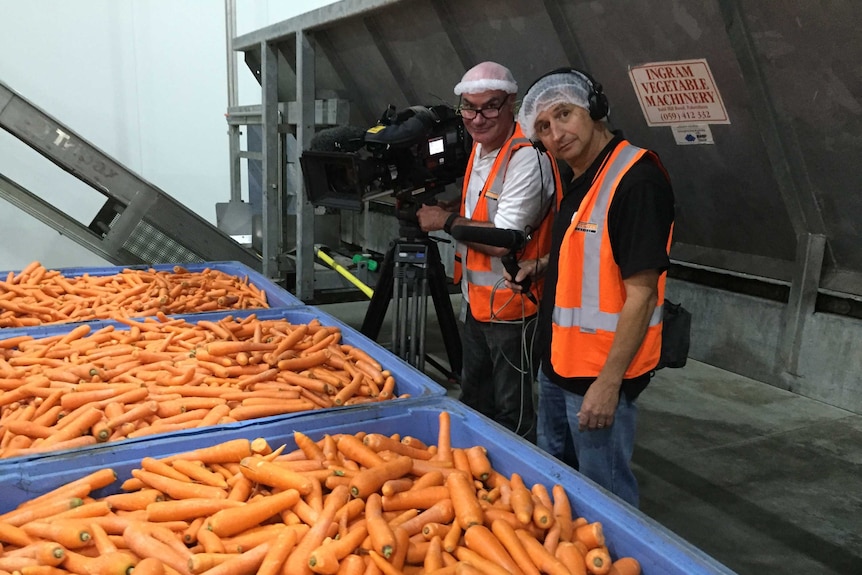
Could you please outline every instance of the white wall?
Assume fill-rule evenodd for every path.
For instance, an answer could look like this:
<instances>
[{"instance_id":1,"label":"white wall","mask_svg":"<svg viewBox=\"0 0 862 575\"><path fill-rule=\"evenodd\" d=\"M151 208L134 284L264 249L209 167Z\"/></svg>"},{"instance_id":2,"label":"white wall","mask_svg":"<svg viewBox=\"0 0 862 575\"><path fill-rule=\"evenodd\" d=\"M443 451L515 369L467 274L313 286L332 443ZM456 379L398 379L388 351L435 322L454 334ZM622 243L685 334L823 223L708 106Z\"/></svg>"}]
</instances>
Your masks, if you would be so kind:
<instances>
[{"instance_id":1,"label":"white wall","mask_svg":"<svg viewBox=\"0 0 862 575\"><path fill-rule=\"evenodd\" d=\"M224 0L0 0L0 81L157 186L210 221L215 222L215 203L229 200L229 167L227 132L224 116L227 100ZM106 266L105 261L0 198L0 270L20 269L35 259L47 267ZM0 173L41 196L86 225L104 202L104 197L57 168L4 131L0 130ZM330 3L334 0L237 0L237 30L240 35ZM240 104L259 103L259 88L239 57Z\"/></svg>"}]
</instances>

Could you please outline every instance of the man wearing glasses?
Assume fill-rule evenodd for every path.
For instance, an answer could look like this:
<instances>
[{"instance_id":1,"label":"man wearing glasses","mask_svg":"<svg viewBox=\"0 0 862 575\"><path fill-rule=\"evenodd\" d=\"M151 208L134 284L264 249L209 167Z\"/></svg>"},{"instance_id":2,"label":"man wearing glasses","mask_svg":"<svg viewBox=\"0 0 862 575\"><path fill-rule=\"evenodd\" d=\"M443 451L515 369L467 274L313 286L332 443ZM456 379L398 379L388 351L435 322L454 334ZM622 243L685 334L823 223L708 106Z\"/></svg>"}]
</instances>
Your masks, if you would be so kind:
<instances>
[{"instance_id":1,"label":"man wearing glasses","mask_svg":"<svg viewBox=\"0 0 862 575\"><path fill-rule=\"evenodd\" d=\"M462 196L459 211L450 211L440 206L424 206L416 213L423 231L443 230L449 233L452 227L464 225L519 230L529 238L526 247L516 255L521 262L539 259L550 250L552 209L558 184L556 166L546 154L534 149L515 121L515 104L517 85L509 69L495 62L483 62L468 70L453 91L461 98L459 111L466 129L473 139L473 147L462 188ZM509 253L508 248L471 243L457 244L454 280L460 282L463 296L461 311L464 358L461 379L461 401L526 438L535 441L535 417L532 388L534 372L532 336L541 284L532 286L533 299L505 287L501 257Z\"/></svg>"}]
</instances>

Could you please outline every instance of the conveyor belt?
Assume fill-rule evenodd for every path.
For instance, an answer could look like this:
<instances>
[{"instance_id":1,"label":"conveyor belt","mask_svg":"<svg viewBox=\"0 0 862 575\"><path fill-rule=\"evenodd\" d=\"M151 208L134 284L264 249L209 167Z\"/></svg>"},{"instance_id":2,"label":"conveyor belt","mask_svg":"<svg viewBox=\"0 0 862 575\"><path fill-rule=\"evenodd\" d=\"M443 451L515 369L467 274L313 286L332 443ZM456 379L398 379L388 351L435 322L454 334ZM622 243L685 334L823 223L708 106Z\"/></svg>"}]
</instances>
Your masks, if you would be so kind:
<instances>
[{"instance_id":1,"label":"conveyor belt","mask_svg":"<svg viewBox=\"0 0 862 575\"><path fill-rule=\"evenodd\" d=\"M0 196L90 250L116 265L147 264L168 262L237 261L259 271L261 267L260 257L239 244L216 227L79 136L73 131L0 82L0 128L4 129L61 168L106 196L107 200L88 227L26 189L0 174Z\"/></svg>"}]
</instances>

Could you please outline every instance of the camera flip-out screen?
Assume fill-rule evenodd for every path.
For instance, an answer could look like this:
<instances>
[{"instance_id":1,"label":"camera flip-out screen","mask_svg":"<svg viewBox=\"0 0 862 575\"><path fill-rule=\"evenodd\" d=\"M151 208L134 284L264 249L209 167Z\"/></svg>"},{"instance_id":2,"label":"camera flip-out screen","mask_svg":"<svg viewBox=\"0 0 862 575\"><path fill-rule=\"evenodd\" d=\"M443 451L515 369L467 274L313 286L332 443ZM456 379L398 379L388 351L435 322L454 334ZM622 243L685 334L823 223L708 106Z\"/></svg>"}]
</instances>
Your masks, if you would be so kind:
<instances>
[{"instance_id":1,"label":"camera flip-out screen","mask_svg":"<svg viewBox=\"0 0 862 575\"><path fill-rule=\"evenodd\" d=\"M443 137L440 137L432 139L428 142L429 154L432 156L437 154L441 154L445 151L444 139Z\"/></svg>"},{"instance_id":2,"label":"camera flip-out screen","mask_svg":"<svg viewBox=\"0 0 862 575\"><path fill-rule=\"evenodd\" d=\"M361 210L364 191L361 172L362 166L356 155L352 153L304 151L300 158L305 187L309 200L313 205L329 207L338 209Z\"/></svg>"}]
</instances>

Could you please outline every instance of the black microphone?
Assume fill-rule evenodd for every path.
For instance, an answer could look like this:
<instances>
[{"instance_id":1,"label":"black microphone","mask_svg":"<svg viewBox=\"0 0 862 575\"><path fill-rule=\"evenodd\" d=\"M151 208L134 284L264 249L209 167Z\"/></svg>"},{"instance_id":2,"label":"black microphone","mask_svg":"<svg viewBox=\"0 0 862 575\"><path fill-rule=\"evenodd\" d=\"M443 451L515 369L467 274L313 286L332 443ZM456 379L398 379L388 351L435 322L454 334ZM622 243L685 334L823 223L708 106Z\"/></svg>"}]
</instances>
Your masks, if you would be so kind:
<instances>
[{"instance_id":1,"label":"black microphone","mask_svg":"<svg viewBox=\"0 0 862 575\"><path fill-rule=\"evenodd\" d=\"M321 130L314 135L310 141L309 150L313 151L330 152L355 152L364 145L364 139L365 131L355 126L345 125L347 126L336 126Z\"/></svg>"},{"instance_id":2,"label":"black microphone","mask_svg":"<svg viewBox=\"0 0 862 575\"><path fill-rule=\"evenodd\" d=\"M526 243L526 237L520 230L495 228L479 226L460 225L456 225L451 227L451 236L456 240L464 242L470 242L505 248L510 250L517 251L523 249Z\"/></svg>"},{"instance_id":3,"label":"black microphone","mask_svg":"<svg viewBox=\"0 0 862 575\"><path fill-rule=\"evenodd\" d=\"M517 283L514 280L520 270L515 253L525 247L527 238L523 232L519 230L467 225L456 225L451 228L450 235L456 240L464 242L471 242L509 249L509 253L501 257L501 261L508 274L513 278L513 282L521 287L525 296L538 306L538 304L530 289L531 279L529 275Z\"/></svg>"}]
</instances>

